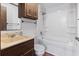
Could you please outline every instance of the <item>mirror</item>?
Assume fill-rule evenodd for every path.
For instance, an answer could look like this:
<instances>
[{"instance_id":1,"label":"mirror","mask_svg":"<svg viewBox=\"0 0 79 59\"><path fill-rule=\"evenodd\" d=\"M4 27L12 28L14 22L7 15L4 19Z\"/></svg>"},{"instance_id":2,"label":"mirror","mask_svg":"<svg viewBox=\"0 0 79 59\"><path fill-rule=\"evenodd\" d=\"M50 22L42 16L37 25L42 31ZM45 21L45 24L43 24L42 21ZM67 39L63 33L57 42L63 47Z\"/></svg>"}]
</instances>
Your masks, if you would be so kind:
<instances>
[{"instance_id":1,"label":"mirror","mask_svg":"<svg viewBox=\"0 0 79 59\"><path fill-rule=\"evenodd\" d=\"M14 4L15 3L2 3L0 4L6 8L6 27L7 29L5 30L9 31L10 29L10 31L13 30L21 30L21 20L22 19L18 18L18 3Z\"/></svg>"}]
</instances>

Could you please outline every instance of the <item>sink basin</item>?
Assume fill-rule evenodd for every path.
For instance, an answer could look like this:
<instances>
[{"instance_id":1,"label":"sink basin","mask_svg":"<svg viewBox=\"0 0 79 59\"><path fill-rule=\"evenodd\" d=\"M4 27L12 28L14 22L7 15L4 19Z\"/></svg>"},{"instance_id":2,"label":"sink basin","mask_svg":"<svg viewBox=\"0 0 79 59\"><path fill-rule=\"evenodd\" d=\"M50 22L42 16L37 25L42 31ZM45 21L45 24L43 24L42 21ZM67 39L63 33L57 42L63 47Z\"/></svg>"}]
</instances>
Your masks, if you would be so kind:
<instances>
[{"instance_id":1,"label":"sink basin","mask_svg":"<svg viewBox=\"0 0 79 59\"><path fill-rule=\"evenodd\" d=\"M9 36L1 37L1 42L6 43L14 42L20 40L22 40L29 37L18 35L14 35L16 36Z\"/></svg>"}]
</instances>

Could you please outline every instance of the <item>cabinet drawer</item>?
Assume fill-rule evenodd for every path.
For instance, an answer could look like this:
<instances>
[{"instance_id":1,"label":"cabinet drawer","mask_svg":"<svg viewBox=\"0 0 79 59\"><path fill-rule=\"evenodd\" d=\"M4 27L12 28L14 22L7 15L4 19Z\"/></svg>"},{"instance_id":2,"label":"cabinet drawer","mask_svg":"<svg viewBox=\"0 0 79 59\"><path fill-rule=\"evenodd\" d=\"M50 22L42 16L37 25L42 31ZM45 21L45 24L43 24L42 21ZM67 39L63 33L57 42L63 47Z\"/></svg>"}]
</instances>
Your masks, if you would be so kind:
<instances>
[{"instance_id":1,"label":"cabinet drawer","mask_svg":"<svg viewBox=\"0 0 79 59\"><path fill-rule=\"evenodd\" d=\"M32 48L34 48L34 40L32 40L34 39L30 40L26 42L13 46L8 48L1 51L1 55L4 56L19 56L25 53L26 52L27 52Z\"/></svg>"}]
</instances>

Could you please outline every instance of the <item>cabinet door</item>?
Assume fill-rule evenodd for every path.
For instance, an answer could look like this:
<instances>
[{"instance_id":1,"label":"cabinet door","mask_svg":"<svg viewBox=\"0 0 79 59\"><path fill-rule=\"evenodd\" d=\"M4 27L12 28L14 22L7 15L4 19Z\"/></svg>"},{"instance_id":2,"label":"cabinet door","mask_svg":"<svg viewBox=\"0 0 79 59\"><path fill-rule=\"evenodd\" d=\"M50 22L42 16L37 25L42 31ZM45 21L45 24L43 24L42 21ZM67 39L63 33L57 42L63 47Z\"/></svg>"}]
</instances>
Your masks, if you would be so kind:
<instances>
[{"instance_id":1,"label":"cabinet door","mask_svg":"<svg viewBox=\"0 0 79 59\"><path fill-rule=\"evenodd\" d=\"M1 30L1 3L0 5L0 32Z\"/></svg>"},{"instance_id":2,"label":"cabinet door","mask_svg":"<svg viewBox=\"0 0 79 59\"><path fill-rule=\"evenodd\" d=\"M34 19L38 19L38 4L33 4L33 17Z\"/></svg>"},{"instance_id":3,"label":"cabinet door","mask_svg":"<svg viewBox=\"0 0 79 59\"><path fill-rule=\"evenodd\" d=\"M26 9L27 13L26 11L27 15L25 15L31 18L33 18L33 5L32 7L33 3L27 3L26 5Z\"/></svg>"},{"instance_id":4,"label":"cabinet door","mask_svg":"<svg viewBox=\"0 0 79 59\"><path fill-rule=\"evenodd\" d=\"M34 48L31 49L22 56L34 56Z\"/></svg>"},{"instance_id":5,"label":"cabinet door","mask_svg":"<svg viewBox=\"0 0 79 59\"><path fill-rule=\"evenodd\" d=\"M0 10L1 16L0 15L1 20L0 18L0 23L1 27L0 25L0 30L6 30L6 8L3 6L1 6L1 12Z\"/></svg>"},{"instance_id":6,"label":"cabinet door","mask_svg":"<svg viewBox=\"0 0 79 59\"><path fill-rule=\"evenodd\" d=\"M18 44L5 49L1 50L1 56L22 56L26 53L29 53L27 52L33 48L34 50L34 39L31 39L31 40ZM29 55L30 57L30 54L26 54ZM32 53L33 55L33 52Z\"/></svg>"},{"instance_id":7,"label":"cabinet door","mask_svg":"<svg viewBox=\"0 0 79 59\"><path fill-rule=\"evenodd\" d=\"M35 3L28 3L26 4L27 10L26 8L27 12L27 16L28 16L33 19L37 19L38 17L38 5Z\"/></svg>"}]
</instances>

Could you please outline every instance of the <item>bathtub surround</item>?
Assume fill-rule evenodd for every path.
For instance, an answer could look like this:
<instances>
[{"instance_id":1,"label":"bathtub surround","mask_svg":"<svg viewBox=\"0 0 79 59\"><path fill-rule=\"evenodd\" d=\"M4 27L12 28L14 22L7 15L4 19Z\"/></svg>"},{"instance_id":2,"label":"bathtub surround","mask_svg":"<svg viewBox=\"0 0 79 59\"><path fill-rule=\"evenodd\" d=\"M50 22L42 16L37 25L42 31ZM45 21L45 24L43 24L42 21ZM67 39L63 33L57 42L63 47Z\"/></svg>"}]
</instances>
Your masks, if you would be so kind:
<instances>
[{"instance_id":1,"label":"bathtub surround","mask_svg":"<svg viewBox=\"0 0 79 59\"><path fill-rule=\"evenodd\" d=\"M76 4L71 3L73 4L69 4L61 3L62 4L58 3L57 4L55 3L51 4L44 4L44 5L46 8L46 16L45 14L46 18L46 34L44 36L45 39L44 42L47 47L47 50L46 51L52 54L60 56L73 55L74 55L74 51L75 53L74 48L74 42L76 35Z\"/></svg>"},{"instance_id":2,"label":"bathtub surround","mask_svg":"<svg viewBox=\"0 0 79 59\"><path fill-rule=\"evenodd\" d=\"M74 45L75 43L75 48L74 46L75 50L75 56L79 56L79 40L78 42L79 38L79 3L77 3L77 15L76 13L77 17L76 15L77 25L76 24L77 28L77 33L76 37L77 39L73 42L75 42Z\"/></svg>"}]
</instances>

